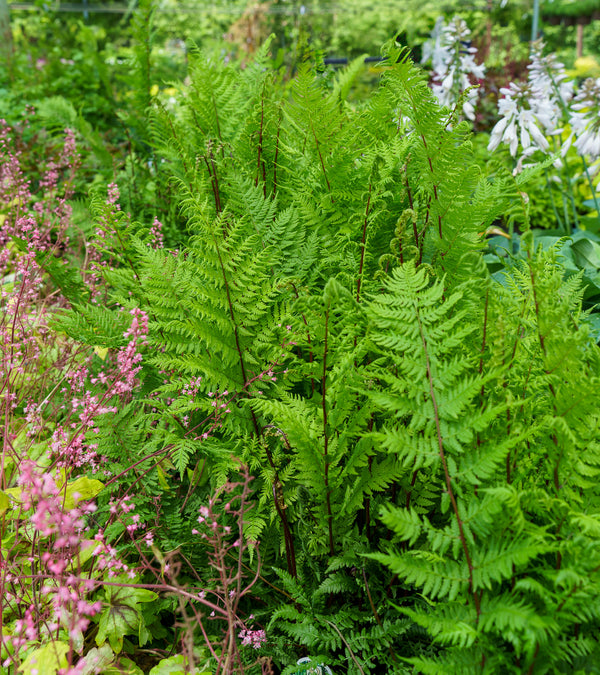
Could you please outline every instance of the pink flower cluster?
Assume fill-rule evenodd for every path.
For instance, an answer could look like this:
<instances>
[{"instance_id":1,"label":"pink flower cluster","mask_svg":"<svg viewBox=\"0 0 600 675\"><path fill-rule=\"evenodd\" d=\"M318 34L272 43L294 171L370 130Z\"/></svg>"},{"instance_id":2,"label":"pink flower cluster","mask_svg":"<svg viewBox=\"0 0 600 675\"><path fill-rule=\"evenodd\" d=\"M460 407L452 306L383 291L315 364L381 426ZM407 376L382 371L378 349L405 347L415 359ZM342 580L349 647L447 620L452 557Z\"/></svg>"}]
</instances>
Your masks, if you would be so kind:
<instances>
[{"instance_id":1,"label":"pink flower cluster","mask_svg":"<svg viewBox=\"0 0 600 675\"><path fill-rule=\"evenodd\" d=\"M113 205L118 211L120 208L118 201L120 195L118 186L114 183L110 183L107 187L108 196L107 199L108 204Z\"/></svg>"},{"instance_id":2,"label":"pink flower cluster","mask_svg":"<svg viewBox=\"0 0 600 675\"><path fill-rule=\"evenodd\" d=\"M131 392L138 383L136 376L140 369L141 353L137 350L145 344L148 330L148 314L135 307L130 313L133 317L131 325L124 333L124 337L129 338L128 344L117 352L116 359L116 367L106 367L91 377L88 366L82 366L65 374L69 387L62 388L61 393L71 399L70 405L72 413L69 424L58 424L52 434L51 448L53 455L57 458L59 466L82 467L97 469L101 461L97 453L97 443L89 438L89 434L97 434L99 430L96 425L97 418L102 415L117 412L118 408L110 400L115 396L123 397ZM100 394L93 394L87 390L90 383L104 385L104 392ZM30 414L34 415L33 407Z\"/></svg>"},{"instance_id":3,"label":"pink flower cluster","mask_svg":"<svg viewBox=\"0 0 600 675\"><path fill-rule=\"evenodd\" d=\"M30 251L48 250L67 243L64 233L70 222L72 210L67 201L73 194L73 181L80 162L73 131L65 128L65 139L59 155L47 163L38 185L43 191L43 199L34 198L30 190L30 183L24 176L20 163L19 155L13 144L14 131L8 125L5 120L0 120L0 203L8 212L6 219L0 225L0 244L4 245L11 236L22 237L27 243ZM52 230L55 235L54 240L49 236Z\"/></svg>"},{"instance_id":4,"label":"pink flower cluster","mask_svg":"<svg viewBox=\"0 0 600 675\"><path fill-rule=\"evenodd\" d=\"M130 338L128 345L117 354L117 361L119 372L119 377L115 384L115 392L119 394L123 394L132 390L137 383L136 375L142 367L137 364L142 360L142 356L138 351L139 347L147 342L146 338L148 331L148 317L146 313L138 308L134 308L129 313L134 317L128 330L124 332L124 337Z\"/></svg>"},{"instance_id":5,"label":"pink flower cluster","mask_svg":"<svg viewBox=\"0 0 600 675\"><path fill-rule=\"evenodd\" d=\"M181 391L182 395L187 396L194 398L198 392L201 384L202 378L203 377L199 376L194 378L188 383L184 385Z\"/></svg>"},{"instance_id":6,"label":"pink flower cluster","mask_svg":"<svg viewBox=\"0 0 600 675\"><path fill-rule=\"evenodd\" d=\"M251 645L255 649L259 649L266 641L266 634L264 630L256 630L242 629L238 635L238 636L242 641L242 646L246 646Z\"/></svg>"},{"instance_id":7,"label":"pink flower cluster","mask_svg":"<svg viewBox=\"0 0 600 675\"><path fill-rule=\"evenodd\" d=\"M72 549L79 544L82 531L85 527L85 517L96 510L95 505L90 503L65 511L63 506L64 500L64 495L58 487L52 474L48 472L38 473L34 463L28 460L21 463L18 484L22 488L21 501L23 508L27 510L34 509L30 520L41 537L55 536L53 552ZM43 560L53 574L62 574L69 562L49 554Z\"/></svg>"},{"instance_id":8,"label":"pink flower cluster","mask_svg":"<svg viewBox=\"0 0 600 675\"><path fill-rule=\"evenodd\" d=\"M69 508L65 508L65 490L51 472L39 470L33 462L27 460L21 463L18 484L21 490L17 533L21 540L30 539L30 546L39 553L29 558L32 576L27 584L21 577L22 571L18 558L14 562L8 557L0 564L1 608L4 615L14 614L22 616L15 621L12 635L3 635L3 643L10 644L13 657L18 656L19 650L35 641L49 637L62 628L74 643L83 646L83 634L88 628L91 617L101 611L101 603L90 601L89 596L96 586L95 581L81 577L81 562L87 528L85 518L97 509L93 503L78 504ZM2 665L8 668L12 663L12 658L7 658ZM34 592L35 585L39 588L39 597ZM29 603L23 610L24 603Z\"/></svg>"},{"instance_id":9,"label":"pink flower cluster","mask_svg":"<svg viewBox=\"0 0 600 675\"><path fill-rule=\"evenodd\" d=\"M42 369L37 364L51 346L60 346L59 353L62 357L69 350L58 344L47 325L50 308L65 305L61 294L48 294L42 271L36 261L36 253L49 251L58 256L68 241L65 228L70 224L71 210L67 202L73 192L72 185L79 162L73 131L67 130L61 151L52 150L55 156L42 170L39 186L41 191L34 194L22 170L19 147L21 143L15 130L0 119L0 276L3 280L0 291L0 396L13 410L21 401L22 392L35 390L48 368L48 361ZM6 245L12 237L19 237L27 248Z\"/></svg>"},{"instance_id":10,"label":"pink flower cluster","mask_svg":"<svg viewBox=\"0 0 600 675\"><path fill-rule=\"evenodd\" d=\"M101 528L94 536L95 546L93 553L98 571L106 571L109 578L114 578L122 574L126 574L131 578L136 576L135 571L130 569L128 565L121 560L115 547L109 544L106 540L104 531Z\"/></svg>"},{"instance_id":11,"label":"pink flower cluster","mask_svg":"<svg viewBox=\"0 0 600 675\"><path fill-rule=\"evenodd\" d=\"M150 230L150 235L152 239L151 246L155 249L160 249L164 248L164 237L162 231L163 226L161 222L155 217L152 226Z\"/></svg>"},{"instance_id":12,"label":"pink flower cluster","mask_svg":"<svg viewBox=\"0 0 600 675\"><path fill-rule=\"evenodd\" d=\"M123 523L128 534L133 538L136 531L145 529L145 524L141 522L141 518L140 514L130 513L136 509L136 504L131 501L132 499L131 495L126 495L118 501L111 500L109 507L110 513L117 516L119 520ZM145 538L147 540L153 536L149 533L146 533Z\"/></svg>"},{"instance_id":13,"label":"pink flower cluster","mask_svg":"<svg viewBox=\"0 0 600 675\"><path fill-rule=\"evenodd\" d=\"M18 480L19 496L5 523L13 537L6 537L7 554L0 556L0 611L5 629L0 632L3 667L16 672L23 657L23 650L55 639L70 640L69 665L60 675L76 675L86 666L83 659L73 666L84 646L83 634L102 606L92 595L105 578L124 574L135 577L137 573L127 566L101 530L94 536L87 527L96 505L80 501L65 485L75 469L97 470L105 459L98 454L99 417L114 413L138 384L142 349L148 332L148 315L136 307L130 311L130 325L124 333L125 345L118 351L97 357L87 348L51 330L49 320L57 308L68 306L63 294L56 292L36 260L36 253L50 252L59 260L68 241L66 230L72 215L67 200L73 196L73 181L80 162L73 132L67 131L60 149L51 148L49 162L41 169L39 181L30 183L25 177L18 148L23 146L13 130L0 120L0 276L4 281L0 289L0 399L3 429L0 486L5 489ZM143 527L139 515L127 512L134 507L125 501L129 537ZM103 286L95 285L84 264L81 271L92 284L93 297L99 300ZM108 207L117 209L118 189L111 185ZM101 260L101 254L92 247L86 254L87 263ZM23 247L6 245L13 236L24 240ZM153 533L144 530L141 535L148 546L152 545ZM40 457L41 468L24 457Z\"/></svg>"}]
</instances>

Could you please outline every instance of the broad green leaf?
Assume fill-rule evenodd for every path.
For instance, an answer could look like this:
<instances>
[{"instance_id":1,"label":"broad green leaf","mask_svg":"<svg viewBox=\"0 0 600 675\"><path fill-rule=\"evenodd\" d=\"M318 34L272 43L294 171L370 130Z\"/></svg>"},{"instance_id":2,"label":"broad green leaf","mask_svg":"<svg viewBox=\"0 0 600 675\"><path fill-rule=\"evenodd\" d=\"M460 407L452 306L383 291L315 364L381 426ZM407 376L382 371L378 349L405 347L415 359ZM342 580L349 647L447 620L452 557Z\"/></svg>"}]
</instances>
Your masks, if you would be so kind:
<instances>
[{"instance_id":1,"label":"broad green leaf","mask_svg":"<svg viewBox=\"0 0 600 675\"><path fill-rule=\"evenodd\" d=\"M106 644L99 648L94 648L90 649L83 659L84 664L81 675L95 675L100 672L101 673L106 672L105 669L114 661L115 655L108 645Z\"/></svg>"},{"instance_id":2,"label":"broad green leaf","mask_svg":"<svg viewBox=\"0 0 600 675\"><path fill-rule=\"evenodd\" d=\"M584 232L586 236L591 235L591 238L597 237L597 236L600 231L600 217L597 215L593 215L592 214L585 216L579 216L579 228Z\"/></svg>"},{"instance_id":3,"label":"broad green leaf","mask_svg":"<svg viewBox=\"0 0 600 675\"><path fill-rule=\"evenodd\" d=\"M600 291L600 273L590 270L584 274L582 278L582 284L584 287L584 298L587 300L593 297L598 295Z\"/></svg>"},{"instance_id":4,"label":"broad green leaf","mask_svg":"<svg viewBox=\"0 0 600 675\"><path fill-rule=\"evenodd\" d=\"M191 670L186 665L185 658L182 653L175 656L171 656L167 659L162 659L147 675L212 675L212 670L198 670L198 667Z\"/></svg>"},{"instance_id":5,"label":"broad green leaf","mask_svg":"<svg viewBox=\"0 0 600 675\"><path fill-rule=\"evenodd\" d=\"M598 269L600 268L600 245L586 238L582 238L573 243L571 247L575 255L575 261L580 268L589 269L589 268Z\"/></svg>"},{"instance_id":6,"label":"broad green leaf","mask_svg":"<svg viewBox=\"0 0 600 675\"><path fill-rule=\"evenodd\" d=\"M9 497L5 492L1 491L0 492L0 515L2 515L6 512L9 507L10 509L10 501Z\"/></svg>"},{"instance_id":7,"label":"broad green leaf","mask_svg":"<svg viewBox=\"0 0 600 675\"><path fill-rule=\"evenodd\" d=\"M113 665L102 671L103 675L144 675L143 671L132 661L125 658L121 658Z\"/></svg>"},{"instance_id":8,"label":"broad green leaf","mask_svg":"<svg viewBox=\"0 0 600 675\"><path fill-rule=\"evenodd\" d=\"M593 198L587 199L583 201L583 205L591 209L596 209L597 203L600 204L600 195L598 198L598 202L596 202ZM590 216L593 214L587 214Z\"/></svg>"},{"instance_id":9,"label":"broad green leaf","mask_svg":"<svg viewBox=\"0 0 600 675\"><path fill-rule=\"evenodd\" d=\"M18 671L26 675L56 675L59 669L67 668L68 665L66 655L70 649L67 643L59 641L53 641L37 649L29 655Z\"/></svg>"},{"instance_id":10,"label":"broad green leaf","mask_svg":"<svg viewBox=\"0 0 600 675\"><path fill-rule=\"evenodd\" d=\"M101 647L107 640L114 651L118 654L122 649L124 635L137 635L142 638L146 637L145 628L139 605L144 602L152 602L158 598L157 594L146 589L128 587L104 586L106 603L100 616L98 633L96 637L96 644ZM126 584L126 579L120 579Z\"/></svg>"},{"instance_id":11,"label":"broad green leaf","mask_svg":"<svg viewBox=\"0 0 600 675\"><path fill-rule=\"evenodd\" d=\"M163 659L154 667L150 670L149 675L187 675L192 672L201 675L196 668L191 672L186 665L186 661L184 656L182 654Z\"/></svg>"},{"instance_id":12,"label":"broad green leaf","mask_svg":"<svg viewBox=\"0 0 600 675\"><path fill-rule=\"evenodd\" d=\"M79 554L73 561L69 566L70 569L73 569L79 566L82 566L91 558L94 551L97 548L98 544L96 541L87 539L81 541L79 549Z\"/></svg>"},{"instance_id":13,"label":"broad green leaf","mask_svg":"<svg viewBox=\"0 0 600 675\"><path fill-rule=\"evenodd\" d=\"M100 617L98 633L96 637L96 643L100 646L104 644L107 639L111 647L117 654L121 652L123 645L123 639L125 635L138 634L140 617L138 612L128 605L111 605L102 612Z\"/></svg>"},{"instance_id":14,"label":"broad green leaf","mask_svg":"<svg viewBox=\"0 0 600 675\"><path fill-rule=\"evenodd\" d=\"M595 340L600 340L600 314L592 313L585 319L586 323L590 325L591 329L591 334Z\"/></svg>"},{"instance_id":15,"label":"broad green leaf","mask_svg":"<svg viewBox=\"0 0 600 675\"><path fill-rule=\"evenodd\" d=\"M98 495L100 491L104 488L104 484L100 481L95 479L90 479L85 476L81 476L67 484L64 505L65 510L69 510L75 507L79 501L91 499Z\"/></svg>"}]
</instances>

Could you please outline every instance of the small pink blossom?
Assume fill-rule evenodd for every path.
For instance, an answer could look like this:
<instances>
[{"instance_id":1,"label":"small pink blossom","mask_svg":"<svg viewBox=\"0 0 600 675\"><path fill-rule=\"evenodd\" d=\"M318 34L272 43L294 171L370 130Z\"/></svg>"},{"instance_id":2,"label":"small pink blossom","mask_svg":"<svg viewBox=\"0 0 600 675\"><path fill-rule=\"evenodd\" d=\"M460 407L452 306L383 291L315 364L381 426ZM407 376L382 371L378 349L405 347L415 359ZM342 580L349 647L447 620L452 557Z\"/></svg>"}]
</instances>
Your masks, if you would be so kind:
<instances>
[{"instance_id":1,"label":"small pink blossom","mask_svg":"<svg viewBox=\"0 0 600 675\"><path fill-rule=\"evenodd\" d=\"M245 646L251 645L255 649L259 649L266 641L266 634L264 630L254 630L244 629L237 636L242 640L242 645Z\"/></svg>"}]
</instances>

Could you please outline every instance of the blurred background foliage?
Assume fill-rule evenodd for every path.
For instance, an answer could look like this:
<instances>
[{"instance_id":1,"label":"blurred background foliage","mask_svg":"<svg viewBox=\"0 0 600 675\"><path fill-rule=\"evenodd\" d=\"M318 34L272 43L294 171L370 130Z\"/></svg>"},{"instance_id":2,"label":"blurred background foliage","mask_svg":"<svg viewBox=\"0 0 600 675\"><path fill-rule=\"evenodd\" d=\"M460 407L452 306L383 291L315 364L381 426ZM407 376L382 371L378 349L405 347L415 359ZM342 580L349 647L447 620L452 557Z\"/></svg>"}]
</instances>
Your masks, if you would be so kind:
<instances>
[{"instance_id":1,"label":"blurred background foliage","mask_svg":"<svg viewBox=\"0 0 600 675\"><path fill-rule=\"evenodd\" d=\"M22 142L31 146L30 158L68 125L77 131L85 161L76 198L80 200L82 223L88 218L84 204L95 187L116 179L121 186L125 207L135 218L162 218L170 244L175 246L181 221L170 195L171 187L154 157L146 113L151 104L170 107L177 91L174 83L186 78L188 47L192 42L216 60L237 62L242 69L267 37L273 33L271 57L284 89L300 63L308 58L318 63L324 82L331 82L338 66L362 55L372 57L353 84L349 100L358 105L371 91L383 72L376 62L383 43L391 39L410 49L414 62L421 61L422 48L440 15L447 20L458 14L467 21L478 61L485 61L486 73L474 124L473 144L486 171L493 171L487 156L488 133L496 122L500 88L526 77L535 0L381 0L375 4L372 0L219 0L213 4L198 0L88 0L70 3L41 0L8 3L0 0L0 32L4 33L0 58L0 118L20 127ZM600 75L596 54L600 53L600 22L594 20L600 0L539 0L539 25L548 53L553 51L577 80ZM550 228L554 220L545 193L532 206L532 219L537 227ZM504 157L506 168L513 169L512 158Z\"/></svg>"},{"instance_id":2,"label":"blurred background foliage","mask_svg":"<svg viewBox=\"0 0 600 675\"><path fill-rule=\"evenodd\" d=\"M383 0L375 4L370 0L278 0L259 2L252 0L221 0L213 4L197 0L157 0L154 4L152 59L153 83L162 91L169 88L169 82L186 75L186 43L192 41L218 58L244 61L273 32L273 58L288 78L308 48L323 58L354 58L362 54L378 57L382 43L393 38L411 49L415 62L420 60L421 48L439 16L449 18L458 13L469 22L473 42L487 66L491 90L519 77L527 62L534 0L483 0L438 2L434 0ZM10 122L22 112L22 103L57 95L65 96L93 124L102 129L114 128L114 110L126 103L131 93L130 75L134 37L132 20L138 3L95 0L77 3L34 1L7 4L2 0L10 14L12 48L4 39L4 57L0 63L0 115ZM600 24L594 19L597 1L544 0L541 4L541 31L549 51L555 52L560 60L583 77L592 74L597 65L593 55L600 52ZM367 86L374 73L366 69L362 84ZM581 53L576 67L578 39Z\"/></svg>"}]
</instances>

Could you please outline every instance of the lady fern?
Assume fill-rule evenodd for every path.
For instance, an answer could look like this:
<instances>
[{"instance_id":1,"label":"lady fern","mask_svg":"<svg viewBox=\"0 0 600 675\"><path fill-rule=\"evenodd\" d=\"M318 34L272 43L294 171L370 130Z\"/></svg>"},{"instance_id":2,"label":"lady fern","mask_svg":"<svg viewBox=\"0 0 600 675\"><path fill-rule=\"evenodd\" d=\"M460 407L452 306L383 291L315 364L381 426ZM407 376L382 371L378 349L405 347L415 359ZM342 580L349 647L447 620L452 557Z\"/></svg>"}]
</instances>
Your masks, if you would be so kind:
<instances>
[{"instance_id":1,"label":"lady fern","mask_svg":"<svg viewBox=\"0 0 600 675\"><path fill-rule=\"evenodd\" d=\"M375 326L371 339L385 354L389 372L381 379L386 389L370 395L395 423L386 425L377 435L407 468L403 484L406 500L403 506L385 506L382 519L408 547L375 556L408 583L417 587L435 604L421 609L406 607L401 610L427 629L445 650L437 659L410 659L421 672L541 672L594 658L597 650L593 637L598 616L592 605L579 604L575 597L592 599L600 570L589 558L578 562L572 553L582 545L595 548L593 528L576 534L571 528L582 508L591 516L597 512L595 488L585 477L597 473L597 441L588 424L596 416L597 347L590 341L584 318L578 318L581 294L575 283L565 284L551 252L531 251L529 263L518 272L512 294L497 284L488 284L485 307L488 321L476 325L465 319L479 310L477 295L464 288L444 297L445 278L429 280L426 271L407 262L386 284L387 294L374 298L367 311ZM418 508L419 483L438 484L438 500ZM488 320L501 314L515 319L510 332L503 321ZM507 313L507 295L520 310ZM590 631L584 640L582 626Z\"/></svg>"},{"instance_id":2,"label":"lady fern","mask_svg":"<svg viewBox=\"0 0 600 675\"><path fill-rule=\"evenodd\" d=\"M59 325L83 343L113 349L122 341L121 307L143 306L150 320L141 389L116 416L100 424L94 440L117 477L131 468L140 500L160 514L157 541L166 551L179 546L192 565L207 566L206 553L192 541L189 524L211 488L222 484L241 458L255 474L256 506L245 518L245 535L259 546L263 577L262 620L269 625L272 656L282 663L302 648L350 672L555 672L588 667L597 658L598 580L598 351L588 333L578 279L564 281L556 249L545 253L530 247L527 261L508 270L503 285L492 279L482 261L482 232L512 204L528 174L489 182L472 157L468 133L453 112L440 108L416 68L392 47L379 88L364 105L354 107L344 101L351 75L329 84L306 63L286 89L270 71L266 46L245 70L227 66L192 49L189 83L183 84L173 113L156 106L150 115L154 143L176 188L186 228L178 250L152 247L147 226L98 207L98 220L109 223L96 247L104 256L105 301L89 302L80 284L73 283L75 306Z\"/></svg>"}]
</instances>

